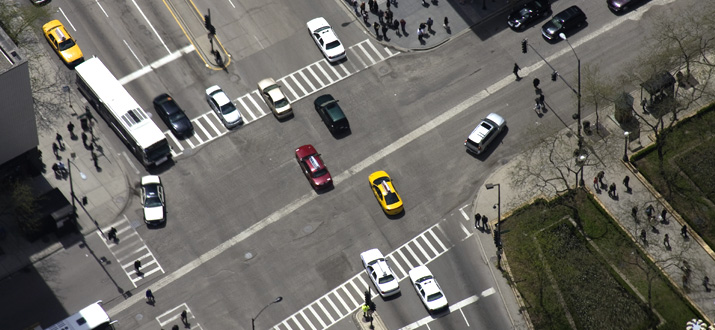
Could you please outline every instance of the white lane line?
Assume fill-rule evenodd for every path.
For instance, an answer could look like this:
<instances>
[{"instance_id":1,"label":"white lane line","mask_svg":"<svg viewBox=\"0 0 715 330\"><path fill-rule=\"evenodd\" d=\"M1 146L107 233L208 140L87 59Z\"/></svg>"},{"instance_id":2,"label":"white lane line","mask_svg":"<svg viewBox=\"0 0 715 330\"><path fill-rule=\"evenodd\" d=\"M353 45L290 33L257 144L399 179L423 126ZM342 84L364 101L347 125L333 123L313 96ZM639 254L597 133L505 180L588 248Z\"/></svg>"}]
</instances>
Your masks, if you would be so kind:
<instances>
[{"instance_id":1,"label":"white lane line","mask_svg":"<svg viewBox=\"0 0 715 330\"><path fill-rule=\"evenodd\" d=\"M380 57L380 61L377 62L380 62L386 59L385 58L371 42L368 42L368 46L369 45L371 49L373 49L376 54Z\"/></svg>"},{"instance_id":2,"label":"white lane line","mask_svg":"<svg viewBox=\"0 0 715 330\"><path fill-rule=\"evenodd\" d=\"M332 64L331 66L328 62L328 66L332 71L335 75L337 78L338 76L338 81L344 78L344 77L340 75L340 74L335 68Z\"/></svg>"},{"instance_id":3,"label":"white lane line","mask_svg":"<svg viewBox=\"0 0 715 330\"><path fill-rule=\"evenodd\" d=\"M261 115L259 116L263 116L267 113L264 111L263 111L261 106L255 101L253 95L252 97L250 92L249 94L247 94L248 97L251 102ZM255 93L257 98L259 98L260 100L264 100L263 99L259 94L258 90L255 90L251 93ZM262 102L265 104L265 101Z\"/></svg>"},{"instance_id":4,"label":"white lane line","mask_svg":"<svg viewBox=\"0 0 715 330\"><path fill-rule=\"evenodd\" d=\"M98 0L94 0L96 1L96 3L105 15L107 19L109 17L107 13L101 5Z\"/></svg>"},{"instance_id":5,"label":"white lane line","mask_svg":"<svg viewBox=\"0 0 715 330\"><path fill-rule=\"evenodd\" d=\"M137 168L129 158L126 152L122 151L121 154L125 158L127 162L133 169L136 175L139 175L140 173L140 172Z\"/></svg>"},{"instance_id":6,"label":"white lane line","mask_svg":"<svg viewBox=\"0 0 715 330\"><path fill-rule=\"evenodd\" d=\"M292 330L292 329L288 323L286 322L285 323L284 321L283 326L284 324L287 330ZM278 329L277 325L275 329Z\"/></svg>"},{"instance_id":7,"label":"white lane line","mask_svg":"<svg viewBox=\"0 0 715 330\"><path fill-rule=\"evenodd\" d=\"M367 284L363 278L361 278L363 277L358 275L357 277L361 284L365 289L366 290L370 287L368 283ZM357 291L362 293L364 291L359 290ZM374 291L373 289L372 291Z\"/></svg>"},{"instance_id":8,"label":"white lane line","mask_svg":"<svg viewBox=\"0 0 715 330\"><path fill-rule=\"evenodd\" d=\"M467 318L462 309L459 310L468 328L470 326Z\"/></svg>"},{"instance_id":9,"label":"white lane line","mask_svg":"<svg viewBox=\"0 0 715 330\"><path fill-rule=\"evenodd\" d=\"M316 303L318 306L323 312L329 318L331 322L331 323L336 321L334 319L332 316L323 305L319 299ZM328 303L334 307L336 306L326 297L325 298Z\"/></svg>"},{"instance_id":10,"label":"white lane line","mask_svg":"<svg viewBox=\"0 0 715 330\"><path fill-rule=\"evenodd\" d=\"M330 75L324 70L321 64L323 63L318 63L316 66L322 73L330 82L329 85L331 85L335 82L334 81Z\"/></svg>"},{"instance_id":11,"label":"white lane line","mask_svg":"<svg viewBox=\"0 0 715 330\"><path fill-rule=\"evenodd\" d=\"M174 135L169 132L171 131L166 131L165 130L164 135L169 137L174 143L175 145L179 147L180 151L183 151L184 149L180 142Z\"/></svg>"},{"instance_id":12,"label":"white lane line","mask_svg":"<svg viewBox=\"0 0 715 330\"><path fill-rule=\"evenodd\" d=\"M306 68L310 73L316 80L321 86L320 89L322 89L326 87L326 85L315 72L312 68L311 66L307 66Z\"/></svg>"},{"instance_id":13,"label":"white lane line","mask_svg":"<svg viewBox=\"0 0 715 330\"><path fill-rule=\"evenodd\" d=\"M403 247L407 250L417 263L419 265L423 264L416 254L409 245L406 245Z\"/></svg>"},{"instance_id":14,"label":"white lane line","mask_svg":"<svg viewBox=\"0 0 715 330\"><path fill-rule=\"evenodd\" d=\"M300 314L308 325L314 330L317 330L310 320L306 315L302 309L300 312Z\"/></svg>"},{"instance_id":15,"label":"white lane line","mask_svg":"<svg viewBox=\"0 0 715 330\"><path fill-rule=\"evenodd\" d=\"M462 223L459 223L459 225L466 237L468 237L473 233L467 229Z\"/></svg>"},{"instance_id":16,"label":"white lane line","mask_svg":"<svg viewBox=\"0 0 715 330\"><path fill-rule=\"evenodd\" d=\"M427 262L431 261L434 258L430 258L426 251L422 248L422 246L417 239L416 237L413 241L414 241L414 243L420 251L427 259L428 260Z\"/></svg>"},{"instance_id":17,"label":"white lane line","mask_svg":"<svg viewBox=\"0 0 715 330\"><path fill-rule=\"evenodd\" d=\"M241 98L237 100L241 103L241 104L244 109L249 113L252 118L253 116L253 120L257 119L258 117L253 114L253 113L248 107L244 101L243 102L242 98Z\"/></svg>"},{"instance_id":18,"label":"white lane line","mask_svg":"<svg viewBox=\"0 0 715 330\"><path fill-rule=\"evenodd\" d=\"M143 64L136 54L129 45L126 41L127 40L123 40L126 46L130 51L137 61L138 62L140 67L141 67L145 66Z\"/></svg>"},{"instance_id":19,"label":"white lane line","mask_svg":"<svg viewBox=\"0 0 715 330\"><path fill-rule=\"evenodd\" d=\"M173 54L172 53L164 42L163 40L154 27L145 15L144 13L138 5L135 0L132 0L132 1L137 9L150 27L157 37L158 39L165 48L169 54Z\"/></svg>"},{"instance_id":20,"label":"white lane line","mask_svg":"<svg viewBox=\"0 0 715 330\"><path fill-rule=\"evenodd\" d=\"M405 256L402 252L401 249L396 250L396 251L402 258L407 265L409 269L413 269L414 267L412 264ZM406 277L408 273L403 271L405 274Z\"/></svg>"},{"instance_id":21,"label":"white lane line","mask_svg":"<svg viewBox=\"0 0 715 330\"><path fill-rule=\"evenodd\" d=\"M434 238L435 241L439 244L443 251L442 253L447 250L447 248L438 237L434 232L430 231L430 232ZM437 228L439 228L438 226Z\"/></svg>"},{"instance_id":22,"label":"white lane line","mask_svg":"<svg viewBox=\"0 0 715 330\"><path fill-rule=\"evenodd\" d=\"M313 308L310 304L307 308L319 322L322 326L322 329L326 329L328 327ZM312 327L312 324L311 325Z\"/></svg>"},{"instance_id":23,"label":"white lane line","mask_svg":"<svg viewBox=\"0 0 715 330\"><path fill-rule=\"evenodd\" d=\"M351 279L349 282L350 284L356 292L360 293L359 297L363 296L361 294L362 292L353 281L355 279ZM358 305L362 304L358 302ZM351 299L353 299L352 296L351 294ZM356 277L359 278L359 276Z\"/></svg>"},{"instance_id":24,"label":"white lane line","mask_svg":"<svg viewBox=\"0 0 715 330\"><path fill-rule=\"evenodd\" d=\"M466 213L461 207L459 210L459 211L463 216L466 220L469 220L470 219Z\"/></svg>"},{"instance_id":25,"label":"white lane line","mask_svg":"<svg viewBox=\"0 0 715 330\"><path fill-rule=\"evenodd\" d=\"M69 24L73 30L74 31L76 32L77 31L70 20L69 19L65 14L61 7L58 8L58 9L62 15L63 15L65 19Z\"/></svg>"},{"instance_id":26,"label":"white lane line","mask_svg":"<svg viewBox=\"0 0 715 330\"><path fill-rule=\"evenodd\" d=\"M427 316L413 323L399 329L400 330L412 330L428 324L433 321L438 320L431 316ZM451 313L455 311L460 310L468 305L473 303L477 301L478 297L474 295L459 302L450 306L449 309Z\"/></svg>"},{"instance_id":27,"label":"white lane line","mask_svg":"<svg viewBox=\"0 0 715 330\"><path fill-rule=\"evenodd\" d=\"M356 306L359 305L359 304L350 293L345 286L346 285L341 286L341 287L350 300L352 304ZM347 308L349 311L352 310L351 308ZM354 288L354 283L353 286ZM351 283L352 285L352 282Z\"/></svg>"},{"instance_id":28,"label":"white lane line","mask_svg":"<svg viewBox=\"0 0 715 330\"><path fill-rule=\"evenodd\" d=\"M292 318L291 318L298 327L301 330L305 330L301 324L294 315Z\"/></svg>"},{"instance_id":29,"label":"white lane line","mask_svg":"<svg viewBox=\"0 0 715 330\"><path fill-rule=\"evenodd\" d=\"M277 82L281 82L282 80L282 84L281 85L286 87L294 96L294 100L298 98L298 94L296 93L288 82L285 78L283 78L278 80L277 81ZM289 100L292 102L293 102L293 100ZM287 98L287 95L286 96Z\"/></svg>"},{"instance_id":30,"label":"white lane line","mask_svg":"<svg viewBox=\"0 0 715 330\"><path fill-rule=\"evenodd\" d=\"M317 90L318 90L308 78L303 72L302 70L297 72L310 87L312 90L312 92L311 93L316 91Z\"/></svg>"},{"instance_id":31,"label":"white lane line","mask_svg":"<svg viewBox=\"0 0 715 330\"><path fill-rule=\"evenodd\" d=\"M184 54L191 52L195 49L193 45L188 45L183 48L160 59L124 77L119 80L122 85L124 85L150 72L179 58Z\"/></svg>"},{"instance_id":32,"label":"white lane line","mask_svg":"<svg viewBox=\"0 0 715 330\"><path fill-rule=\"evenodd\" d=\"M224 135L224 133L219 130L214 124L212 120L211 121L207 115L206 120L207 122L212 129L217 133L217 137L220 136ZM206 115L211 114L216 121L221 122L220 118L216 114L216 113L212 111L207 113L206 114Z\"/></svg>"},{"instance_id":33,"label":"white lane line","mask_svg":"<svg viewBox=\"0 0 715 330\"><path fill-rule=\"evenodd\" d=\"M345 73L346 78L347 77L351 75L351 73L343 63L340 63L338 66L342 68Z\"/></svg>"},{"instance_id":34,"label":"white lane line","mask_svg":"<svg viewBox=\"0 0 715 330\"><path fill-rule=\"evenodd\" d=\"M338 291L339 290L334 290L333 293L338 301L340 302L343 307L346 311L348 314L351 309L346 303L341 296ZM340 313L338 314L343 314L335 305L334 308Z\"/></svg>"},{"instance_id":35,"label":"white lane line","mask_svg":"<svg viewBox=\"0 0 715 330\"><path fill-rule=\"evenodd\" d=\"M402 267L401 265L396 258L392 257L390 260L393 265L397 266L398 270L403 274L399 277L406 277L408 274Z\"/></svg>"},{"instance_id":36,"label":"white lane line","mask_svg":"<svg viewBox=\"0 0 715 330\"><path fill-rule=\"evenodd\" d=\"M423 235L423 238L427 245L433 253L433 254L438 255L439 255L438 251L435 248L431 243L427 237L425 232L425 235ZM433 235L431 230L428 232L432 235Z\"/></svg>"},{"instance_id":37,"label":"white lane line","mask_svg":"<svg viewBox=\"0 0 715 330\"><path fill-rule=\"evenodd\" d=\"M297 100L309 95L308 91L306 90L295 76L295 74L290 74L289 77L291 77L296 85L298 86L303 93L305 95L301 96L297 96L296 99Z\"/></svg>"},{"instance_id":38,"label":"white lane line","mask_svg":"<svg viewBox=\"0 0 715 330\"><path fill-rule=\"evenodd\" d=\"M358 44L357 47L361 49L365 57L371 62L368 66L374 65L376 62L374 59L367 51L362 45L362 43Z\"/></svg>"}]
</instances>

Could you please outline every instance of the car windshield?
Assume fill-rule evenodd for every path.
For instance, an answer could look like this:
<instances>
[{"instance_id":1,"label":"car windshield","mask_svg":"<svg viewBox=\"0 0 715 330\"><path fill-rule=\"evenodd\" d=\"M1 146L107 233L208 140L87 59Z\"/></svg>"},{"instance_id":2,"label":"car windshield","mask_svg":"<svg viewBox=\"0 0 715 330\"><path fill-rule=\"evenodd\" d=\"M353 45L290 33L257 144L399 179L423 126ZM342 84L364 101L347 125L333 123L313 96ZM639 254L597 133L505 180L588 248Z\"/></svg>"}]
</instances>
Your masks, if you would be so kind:
<instances>
[{"instance_id":1,"label":"car windshield","mask_svg":"<svg viewBox=\"0 0 715 330\"><path fill-rule=\"evenodd\" d=\"M389 178L387 177L382 177L375 179L373 182L374 185L379 185L384 181L388 181L389 183Z\"/></svg>"},{"instance_id":2,"label":"car windshield","mask_svg":"<svg viewBox=\"0 0 715 330\"><path fill-rule=\"evenodd\" d=\"M557 18L552 19L551 23L553 24L556 29L560 29L561 28L563 24L563 20L561 18L555 17Z\"/></svg>"},{"instance_id":3,"label":"car windshield","mask_svg":"<svg viewBox=\"0 0 715 330\"><path fill-rule=\"evenodd\" d=\"M432 294L431 294L427 296L427 301L434 301L439 299L443 297L443 294L441 292L437 292Z\"/></svg>"},{"instance_id":4,"label":"car windshield","mask_svg":"<svg viewBox=\"0 0 715 330\"><path fill-rule=\"evenodd\" d=\"M285 99L281 99L277 101L276 102L276 107L281 108L289 105L289 102Z\"/></svg>"},{"instance_id":5,"label":"car windshield","mask_svg":"<svg viewBox=\"0 0 715 330\"><path fill-rule=\"evenodd\" d=\"M329 30L331 28L328 26L324 26L320 28L319 28L314 31L314 33L320 33L320 32L325 30Z\"/></svg>"},{"instance_id":6,"label":"car windshield","mask_svg":"<svg viewBox=\"0 0 715 330\"><path fill-rule=\"evenodd\" d=\"M526 17L530 15L531 14L531 10L528 8L522 8L519 12L519 16L524 17Z\"/></svg>"},{"instance_id":7,"label":"car windshield","mask_svg":"<svg viewBox=\"0 0 715 330\"><path fill-rule=\"evenodd\" d=\"M170 114L169 118L171 122L177 122L182 120L187 116L181 112L176 112L172 114Z\"/></svg>"},{"instance_id":8,"label":"car windshield","mask_svg":"<svg viewBox=\"0 0 715 330\"><path fill-rule=\"evenodd\" d=\"M382 284L390 282L394 280L394 276L390 274L391 275L382 276L384 277L379 278L379 283Z\"/></svg>"},{"instance_id":9,"label":"car windshield","mask_svg":"<svg viewBox=\"0 0 715 330\"><path fill-rule=\"evenodd\" d=\"M60 51L64 51L69 49L74 46L75 46L75 44L74 40L70 39L67 39L59 43L59 49Z\"/></svg>"},{"instance_id":10,"label":"car windshield","mask_svg":"<svg viewBox=\"0 0 715 330\"><path fill-rule=\"evenodd\" d=\"M326 168L325 168L318 170L314 172L313 171L312 177L315 178L321 177L327 174L328 172Z\"/></svg>"},{"instance_id":11,"label":"car windshield","mask_svg":"<svg viewBox=\"0 0 715 330\"><path fill-rule=\"evenodd\" d=\"M332 49L340 46L340 42L336 40L331 42L326 45L326 49Z\"/></svg>"},{"instance_id":12,"label":"car windshield","mask_svg":"<svg viewBox=\"0 0 715 330\"><path fill-rule=\"evenodd\" d=\"M385 200L387 205L395 204L395 203L399 202L399 198L396 193L392 192L390 192L385 196Z\"/></svg>"},{"instance_id":13,"label":"car windshield","mask_svg":"<svg viewBox=\"0 0 715 330\"><path fill-rule=\"evenodd\" d=\"M145 207L157 207L162 206L162 205L161 201L158 196L154 195L156 196L151 196L146 199L145 203Z\"/></svg>"},{"instance_id":14,"label":"car windshield","mask_svg":"<svg viewBox=\"0 0 715 330\"><path fill-rule=\"evenodd\" d=\"M235 106L230 102L227 103L221 106L221 110L222 114L226 115L231 113L237 110Z\"/></svg>"},{"instance_id":15,"label":"car windshield","mask_svg":"<svg viewBox=\"0 0 715 330\"><path fill-rule=\"evenodd\" d=\"M481 123L481 126L486 129L489 130L493 129L492 128L492 125L491 125L485 121Z\"/></svg>"}]
</instances>

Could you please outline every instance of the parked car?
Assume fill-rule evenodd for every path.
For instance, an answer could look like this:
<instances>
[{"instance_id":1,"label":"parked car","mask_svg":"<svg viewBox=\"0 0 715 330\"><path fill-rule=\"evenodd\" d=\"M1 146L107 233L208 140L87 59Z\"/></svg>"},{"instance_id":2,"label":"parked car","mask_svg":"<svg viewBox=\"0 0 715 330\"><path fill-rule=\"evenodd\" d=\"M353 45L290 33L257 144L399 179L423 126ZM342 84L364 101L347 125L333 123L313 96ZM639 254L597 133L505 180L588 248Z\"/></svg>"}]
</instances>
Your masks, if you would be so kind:
<instances>
[{"instance_id":1,"label":"parked car","mask_svg":"<svg viewBox=\"0 0 715 330\"><path fill-rule=\"evenodd\" d=\"M316 110L327 127L332 134L336 134L347 131L350 129L349 123L343 111L339 105L337 100L333 98L330 94L321 95L313 102Z\"/></svg>"},{"instance_id":2,"label":"parked car","mask_svg":"<svg viewBox=\"0 0 715 330\"><path fill-rule=\"evenodd\" d=\"M176 102L170 95L165 93L156 97L153 101L154 107L158 115L176 136L182 138L190 136L193 134L194 130L193 124Z\"/></svg>"},{"instance_id":3,"label":"parked car","mask_svg":"<svg viewBox=\"0 0 715 330\"><path fill-rule=\"evenodd\" d=\"M243 123L243 119L240 113L234 104L220 87L216 85L206 88L206 99L210 106L228 129L233 128Z\"/></svg>"},{"instance_id":4,"label":"parked car","mask_svg":"<svg viewBox=\"0 0 715 330\"><path fill-rule=\"evenodd\" d=\"M295 152L297 160L303 172L315 190L332 187L333 185L332 177L322 159L321 156L312 145L308 144L297 148Z\"/></svg>"},{"instance_id":5,"label":"parked car","mask_svg":"<svg viewBox=\"0 0 715 330\"><path fill-rule=\"evenodd\" d=\"M30 0L30 2L34 5L42 5L46 4L50 2L50 0Z\"/></svg>"},{"instance_id":6,"label":"parked car","mask_svg":"<svg viewBox=\"0 0 715 330\"><path fill-rule=\"evenodd\" d=\"M271 110L276 118L281 119L287 118L293 114L290 102L285 96L278 85L273 78L267 78L258 82L258 89L264 101Z\"/></svg>"},{"instance_id":7,"label":"parked car","mask_svg":"<svg viewBox=\"0 0 715 330\"><path fill-rule=\"evenodd\" d=\"M575 30L579 29L585 25L587 18L584 12L578 6L571 6L554 16L553 19L546 23L542 27L542 36L548 41L559 40L559 33L569 34Z\"/></svg>"},{"instance_id":8,"label":"parked car","mask_svg":"<svg viewBox=\"0 0 715 330\"><path fill-rule=\"evenodd\" d=\"M495 138L506 126L506 122L502 117L495 113L491 113L485 118L479 124L470 134L464 144L467 150L476 154L481 154Z\"/></svg>"},{"instance_id":9,"label":"parked car","mask_svg":"<svg viewBox=\"0 0 715 330\"><path fill-rule=\"evenodd\" d=\"M414 288L421 300L423 304L428 310L430 312L434 312L448 307L448 302L441 288L429 269L426 266L422 265L412 269L408 272L410 280Z\"/></svg>"},{"instance_id":10,"label":"parked car","mask_svg":"<svg viewBox=\"0 0 715 330\"><path fill-rule=\"evenodd\" d=\"M363 266L378 292L382 297L386 297L394 295L400 292L399 282L383 255L378 249L371 249L360 254Z\"/></svg>"},{"instance_id":11,"label":"parked car","mask_svg":"<svg viewBox=\"0 0 715 330\"><path fill-rule=\"evenodd\" d=\"M396 215L404 211L404 207L403 202L396 190L389 175L384 171L377 171L369 175L369 182L372 190L378 202L385 213L389 215Z\"/></svg>"},{"instance_id":12,"label":"parked car","mask_svg":"<svg viewBox=\"0 0 715 330\"><path fill-rule=\"evenodd\" d=\"M307 22L307 26L313 39L324 55L329 62L335 62L344 59L346 56L345 49L330 25L328 23L323 17L318 17Z\"/></svg>"},{"instance_id":13,"label":"parked car","mask_svg":"<svg viewBox=\"0 0 715 330\"><path fill-rule=\"evenodd\" d=\"M535 0L526 3L516 9L508 16L507 23L513 29L517 31L523 31L529 26L537 20L543 17L548 17L551 13L550 5L547 0Z\"/></svg>"},{"instance_id":14,"label":"parked car","mask_svg":"<svg viewBox=\"0 0 715 330\"><path fill-rule=\"evenodd\" d=\"M158 225L166 222L166 213L164 189L159 176L152 175L142 177L141 182L141 203L143 207L143 212L144 220L147 225Z\"/></svg>"},{"instance_id":15,"label":"parked car","mask_svg":"<svg viewBox=\"0 0 715 330\"><path fill-rule=\"evenodd\" d=\"M53 49L67 65L76 66L84 61L83 54L78 45L59 20L53 20L43 25L42 29L45 37Z\"/></svg>"}]
</instances>

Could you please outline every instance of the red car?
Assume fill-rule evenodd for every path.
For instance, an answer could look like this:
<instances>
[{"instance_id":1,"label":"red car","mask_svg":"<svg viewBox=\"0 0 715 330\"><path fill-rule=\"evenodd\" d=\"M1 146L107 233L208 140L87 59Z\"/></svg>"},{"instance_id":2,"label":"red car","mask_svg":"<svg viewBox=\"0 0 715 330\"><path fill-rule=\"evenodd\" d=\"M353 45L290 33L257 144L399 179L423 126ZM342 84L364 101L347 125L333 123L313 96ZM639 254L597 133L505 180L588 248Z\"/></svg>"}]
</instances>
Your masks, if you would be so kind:
<instances>
[{"instance_id":1,"label":"red car","mask_svg":"<svg viewBox=\"0 0 715 330\"><path fill-rule=\"evenodd\" d=\"M327 168L315 148L311 145L304 145L296 149L296 158L302 170L315 190L331 187L333 185L332 178Z\"/></svg>"}]
</instances>

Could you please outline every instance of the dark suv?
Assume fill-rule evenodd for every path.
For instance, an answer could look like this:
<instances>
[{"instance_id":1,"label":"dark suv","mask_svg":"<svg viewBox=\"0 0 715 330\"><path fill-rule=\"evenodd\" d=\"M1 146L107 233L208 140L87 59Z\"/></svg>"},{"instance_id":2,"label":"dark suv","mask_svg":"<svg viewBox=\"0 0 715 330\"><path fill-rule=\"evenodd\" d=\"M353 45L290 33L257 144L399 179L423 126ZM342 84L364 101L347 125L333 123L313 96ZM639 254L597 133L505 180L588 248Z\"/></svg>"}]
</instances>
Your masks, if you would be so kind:
<instances>
[{"instance_id":1,"label":"dark suv","mask_svg":"<svg viewBox=\"0 0 715 330\"><path fill-rule=\"evenodd\" d=\"M584 12L578 6L572 6L554 16L553 19L546 23L542 27L542 34L545 39L549 41L554 41L559 39L559 34L562 33L567 34L574 30L578 29L584 26L586 23L587 18Z\"/></svg>"},{"instance_id":2,"label":"dark suv","mask_svg":"<svg viewBox=\"0 0 715 330\"><path fill-rule=\"evenodd\" d=\"M153 102L154 107L158 115L177 137L184 138L192 135L194 131L193 125L189 119L171 96L167 94L163 94L156 97Z\"/></svg>"},{"instance_id":3,"label":"dark suv","mask_svg":"<svg viewBox=\"0 0 715 330\"><path fill-rule=\"evenodd\" d=\"M336 134L347 131L350 129L348 120L338 104L338 100L334 99L330 94L326 94L318 97L314 102L315 108L321 118L332 134Z\"/></svg>"}]
</instances>

